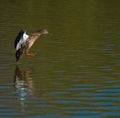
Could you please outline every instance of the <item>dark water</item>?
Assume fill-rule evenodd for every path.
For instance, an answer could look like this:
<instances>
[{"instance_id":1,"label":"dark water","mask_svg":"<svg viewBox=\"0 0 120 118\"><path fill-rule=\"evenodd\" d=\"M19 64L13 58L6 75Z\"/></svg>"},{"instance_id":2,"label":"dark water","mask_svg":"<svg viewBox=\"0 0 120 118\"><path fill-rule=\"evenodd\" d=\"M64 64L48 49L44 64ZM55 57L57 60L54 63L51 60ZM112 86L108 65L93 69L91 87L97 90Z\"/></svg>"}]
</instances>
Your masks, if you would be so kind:
<instances>
[{"instance_id":1,"label":"dark water","mask_svg":"<svg viewBox=\"0 0 120 118\"><path fill-rule=\"evenodd\" d=\"M62 0L58 1L50 0L27 0L23 2L12 0L2 0L0 4L0 80L0 117L11 118L67 118L120 118L120 6L119 8L120 1L86 0L78 0L74 1L70 0ZM23 57L19 65L16 65L15 61L13 43L17 34L22 27L29 33L33 32L41 28L45 28L50 32L49 35L43 36L34 45L30 51L37 53L37 57Z\"/></svg>"}]
</instances>

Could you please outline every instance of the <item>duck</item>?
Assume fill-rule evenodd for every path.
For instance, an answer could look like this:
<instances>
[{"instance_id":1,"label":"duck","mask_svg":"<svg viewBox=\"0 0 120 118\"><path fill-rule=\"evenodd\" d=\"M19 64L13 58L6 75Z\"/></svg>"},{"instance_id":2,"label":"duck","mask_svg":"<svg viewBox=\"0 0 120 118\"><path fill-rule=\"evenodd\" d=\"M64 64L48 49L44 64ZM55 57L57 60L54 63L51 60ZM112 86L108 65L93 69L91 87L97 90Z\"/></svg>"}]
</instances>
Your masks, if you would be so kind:
<instances>
[{"instance_id":1,"label":"duck","mask_svg":"<svg viewBox=\"0 0 120 118\"><path fill-rule=\"evenodd\" d=\"M48 31L46 29L42 29L38 30L35 32L29 35L25 32L27 31L23 29L21 29L15 39L14 44L15 52L16 62L17 62L21 59L23 55L30 56L35 56L35 54L33 53L29 53L30 48L31 48L36 41L38 39L39 39L40 36L44 34L48 34Z\"/></svg>"}]
</instances>

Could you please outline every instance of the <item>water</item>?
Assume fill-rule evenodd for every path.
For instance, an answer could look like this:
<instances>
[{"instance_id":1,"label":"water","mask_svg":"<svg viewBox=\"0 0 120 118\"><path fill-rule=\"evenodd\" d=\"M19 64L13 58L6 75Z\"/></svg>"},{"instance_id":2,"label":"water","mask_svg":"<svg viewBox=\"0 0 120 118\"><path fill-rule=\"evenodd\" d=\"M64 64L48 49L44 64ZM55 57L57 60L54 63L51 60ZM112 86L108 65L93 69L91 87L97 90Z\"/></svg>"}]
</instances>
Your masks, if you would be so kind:
<instances>
[{"instance_id":1,"label":"water","mask_svg":"<svg viewBox=\"0 0 120 118\"><path fill-rule=\"evenodd\" d=\"M0 2L0 28L1 26L0 35L0 106L0 118L19 118L23 117L28 118L100 118L120 118L120 56L119 52L120 48L120 14L119 1L98 1L90 0L86 1L82 0L78 1L66 0L57 1L47 0L29 0L23 2L19 1L9 1L5 0ZM23 57L19 65L16 65L15 61L13 43L17 34L21 28L25 28L29 34L41 28L45 28L49 31L49 35L42 36L34 45L30 51L38 54L34 57Z\"/></svg>"}]
</instances>

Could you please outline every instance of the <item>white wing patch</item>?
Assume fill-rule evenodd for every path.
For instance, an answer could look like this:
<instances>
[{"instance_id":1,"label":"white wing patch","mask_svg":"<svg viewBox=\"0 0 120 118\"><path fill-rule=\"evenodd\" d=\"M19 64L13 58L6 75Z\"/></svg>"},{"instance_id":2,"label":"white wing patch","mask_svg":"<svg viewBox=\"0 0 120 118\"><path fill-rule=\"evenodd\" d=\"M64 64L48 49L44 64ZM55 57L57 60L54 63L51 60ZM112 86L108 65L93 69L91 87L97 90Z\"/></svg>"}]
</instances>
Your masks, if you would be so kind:
<instances>
[{"instance_id":1,"label":"white wing patch","mask_svg":"<svg viewBox=\"0 0 120 118\"><path fill-rule=\"evenodd\" d=\"M27 40L29 36L30 35L25 34L27 33L25 31L23 35L23 40L26 41L27 41Z\"/></svg>"},{"instance_id":2,"label":"white wing patch","mask_svg":"<svg viewBox=\"0 0 120 118\"><path fill-rule=\"evenodd\" d=\"M18 43L16 47L16 51L17 50L24 47L25 45L26 47L26 42L29 37L30 36L26 34L26 33L25 31L22 37Z\"/></svg>"}]
</instances>

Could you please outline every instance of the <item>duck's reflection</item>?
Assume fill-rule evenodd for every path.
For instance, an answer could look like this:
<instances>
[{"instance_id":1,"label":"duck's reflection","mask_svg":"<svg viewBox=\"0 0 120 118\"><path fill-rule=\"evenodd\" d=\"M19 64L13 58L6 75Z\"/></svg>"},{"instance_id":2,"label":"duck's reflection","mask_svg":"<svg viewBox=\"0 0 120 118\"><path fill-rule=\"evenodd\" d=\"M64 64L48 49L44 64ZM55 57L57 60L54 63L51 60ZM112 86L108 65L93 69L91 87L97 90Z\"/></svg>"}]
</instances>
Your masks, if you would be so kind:
<instances>
[{"instance_id":1,"label":"duck's reflection","mask_svg":"<svg viewBox=\"0 0 120 118\"><path fill-rule=\"evenodd\" d=\"M26 100L26 99L28 96L33 94L33 87L34 89L32 79L30 76L31 74L31 70L29 69L27 69L23 71L20 70L19 66L16 66L15 70L15 74L13 83L15 88L16 88L16 91L19 96L19 100L21 105L23 106L21 107L24 107Z\"/></svg>"}]
</instances>

